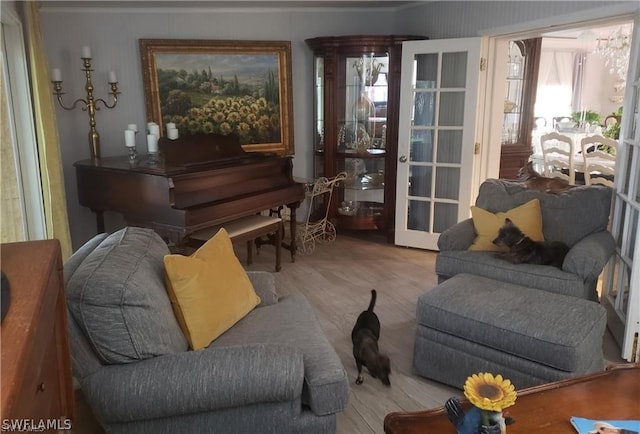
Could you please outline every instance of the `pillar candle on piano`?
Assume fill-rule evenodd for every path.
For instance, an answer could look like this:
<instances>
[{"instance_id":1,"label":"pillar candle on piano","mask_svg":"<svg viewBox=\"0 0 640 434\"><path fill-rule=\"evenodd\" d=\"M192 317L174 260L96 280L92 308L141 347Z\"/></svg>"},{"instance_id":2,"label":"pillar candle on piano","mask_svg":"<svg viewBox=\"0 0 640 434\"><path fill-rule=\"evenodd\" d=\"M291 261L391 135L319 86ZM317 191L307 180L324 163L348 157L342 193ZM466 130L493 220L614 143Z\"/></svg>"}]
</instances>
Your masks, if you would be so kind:
<instances>
[{"instance_id":1,"label":"pillar candle on piano","mask_svg":"<svg viewBox=\"0 0 640 434\"><path fill-rule=\"evenodd\" d=\"M179 133L177 128L167 128L167 138L171 140L175 140L179 138Z\"/></svg>"},{"instance_id":2,"label":"pillar candle on piano","mask_svg":"<svg viewBox=\"0 0 640 434\"><path fill-rule=\"evenodd\" d=\"M149 126L149 133L155 135L157 140L160 136L160 131L159 126L158 124L154 124Z\"/></svg>"},{"instance_id":3,"label":"pillar candle on piano","mask_svg":"<svg viewBox=\"0 0 640 434\"><path fill-rule=\"evenodd\" d=\"M158 139L156 135L154 134L148 134L147 137L148 152L153 154L158 152Z\"/></svg>"},{"instance_id":4,"label":"pillar candle on piano","mask_svg":"<svg viewBox=\"0 0 640 434\"><path fill-rule=\"evenodd\" d=\"M135 147L135 131L134 131L130 129L126 129L124 132L125 142L125 146L128 147Z\"/></svg>"}]
</instances>

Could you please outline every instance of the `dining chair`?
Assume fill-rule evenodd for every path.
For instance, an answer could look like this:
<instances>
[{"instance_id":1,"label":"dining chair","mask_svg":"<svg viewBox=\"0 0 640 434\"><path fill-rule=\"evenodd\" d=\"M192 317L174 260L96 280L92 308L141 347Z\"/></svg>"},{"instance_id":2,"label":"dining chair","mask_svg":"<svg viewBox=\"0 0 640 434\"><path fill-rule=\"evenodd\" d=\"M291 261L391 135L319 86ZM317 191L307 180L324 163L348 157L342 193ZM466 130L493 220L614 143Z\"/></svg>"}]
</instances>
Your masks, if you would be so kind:
<instances>
[{"instance_id":1,"label":"dining chair","mask_svg":"<svg viewBox=\"0 0 640 434\"><path fill-rule=\"evenodd\" d=\"M534 128L539 129L543 128L547 126L547 120L543 117L535 117L534 120Z\"/></svg>"},{"instance_id":2,"label":"dining chair","mask_svg":"<svg viewBox=\"0 0 640 434\"><path fill-rule=\"evenodd\" d=\"M621 116L617 115L608 115L604 120L603 125L606 127L608 127L612 125L613 124L622 122L621 121Z\"/></svg>"},{"instance_id":3,"label":"dining chair","mask_svg":"<svg viewBox=\"0 0 640 434\"><path fill-rule=\"evenodd\" d=\"M569 136L562 135L556 132L551 132L540 136L540 142L542 151L544 171L544 176L549 177L556 177L568 180L571 185L575 184L574 142Z\"/></svg>"},{"instance_id":4,"label":"dining chair","mask_svg":"<svg viewBox=\"0 0 640 434\"><path fill-rule=\"evenodd\" d=\"M581 139L581 146L584 163L584 173L585 185L600 184L613 187L613 181L615 173L616 152L618 144L616 140L598 135L593 135Z\"/></svg>"}]
</instances>

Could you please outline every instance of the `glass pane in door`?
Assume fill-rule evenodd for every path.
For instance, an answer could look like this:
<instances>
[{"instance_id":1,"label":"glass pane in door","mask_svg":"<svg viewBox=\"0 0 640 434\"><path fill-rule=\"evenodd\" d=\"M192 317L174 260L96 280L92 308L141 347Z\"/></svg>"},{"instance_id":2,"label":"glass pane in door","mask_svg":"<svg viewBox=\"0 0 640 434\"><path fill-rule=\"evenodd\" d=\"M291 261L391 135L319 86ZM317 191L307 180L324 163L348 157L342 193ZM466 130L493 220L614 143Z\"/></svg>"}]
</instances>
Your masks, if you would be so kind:
<instances>
[{"instance_id":1,"label":"glass pane in door","mask_svg":"<svg viewBox=\"0 0 640 434\"><path fill-rule=\"evenodd\" d=\"M433 162L433 130L414 130L413 133L410 145L410 161L415 162Z\"/></svg>"},{"instance_id":2,"label":"glass pane in door","mask_svg":"<svg viewBox=\"0 0 640 434\"><path fill-rule=\"evenodd\" d=\"M409 196L425 197L431 197L432 173L432 166L412 166L410 169Z\"/></svg>"},{"instance_id":3,"label":"glass pane in door","mask_svg":"<svg viewBox=\"0 0 640 434\"><path fill-rule=\"evenodd\" d=\"M461 162L462 150L462 130L441 130L438 135L437 152L436 162L441 163L455 163L459 164Z\"/></svg>"},{"instance_id":4,"label":"glass pane in door","mask_svg":"<svg viewBox=\"0 0 640 434\"><path fill-rule=\"evenodd\" d=\"M408 213L407 228L411 230L426 231L430 231L430 211L431 202L427 201L409 200Z\"/></svg>"},{"instance_id":5,"label":"glass pane in door","mask_svg":"<svg viewBox=\"0 0 640 434\"><path fill-rule=\"evenodd\" d=\"M440 233L453 225L457 222L457 217L458 207L456 204L448 203L442 203L436 202L434 205L434 232Z\"/></svg>"},{"instance_id":6,"label":"glass pane in door","mask_svg":"<svg viewBox=\"0 0 640 434\"><path fill-rule=\"evenodd\" d=\"M446 88L464 88L466 84L467 56L467 52L454 52L450 53L443 53L442 58L442 82L441 87Z\"/></svg>"},{"instance_id":7,"label":"glass pane in door","mask_svg":"<svg viewBox=\"0 0 640 434\"><path fill-rule=\"evenodd\" d=\"M455 200L459 199L460 181L460 172L459 168L441 167L436 168L435 187L435 197L439 199L451 199Z\"/></svg>"},{"instance_id":8,"label":"glass pane in door","mask_svg":"<svg viewBox=\"0 0 640 434\"><path fill-rule=\"evenodd\" d=\"M439 118L439 126L462 126L464 118L464 107L465 92L446 92L442 91L440 95Z\"/></svg>"},{"instance_id":9,"label":"glass pane in door","mask_svg":"<svg viewBox=\"0 0 640 434\"><path fill-rule=\"evenodd\" d=\"M435 103L435 93L431 91L416 91L414 98L413 113L412 122L413 126L420 126L429 127L435 125L435 113L434 109Z\"/></svg>"},{"instance_id":10,"label":"glass pane in door","mask_svg":"<svg viewBox=\"0 0 640 434\"><path fill-rule=\"evenodd\" d=\"M436 86L438 75L438 63L439 55L436 53L432 53L428 54L416 54L414 58L414 63L415 71L414 76L415 78L413 82L415 88L420 89L437 87Z\"/></svg>"}]
</instances>

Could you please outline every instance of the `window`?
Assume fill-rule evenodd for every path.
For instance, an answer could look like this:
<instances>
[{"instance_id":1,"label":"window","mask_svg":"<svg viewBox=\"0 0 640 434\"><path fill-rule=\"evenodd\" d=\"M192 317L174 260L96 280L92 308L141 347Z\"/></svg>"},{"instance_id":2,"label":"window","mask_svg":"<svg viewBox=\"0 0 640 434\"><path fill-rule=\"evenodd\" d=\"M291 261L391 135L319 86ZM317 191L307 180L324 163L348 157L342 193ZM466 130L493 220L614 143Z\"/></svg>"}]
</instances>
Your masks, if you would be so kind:
<instances>
[{"instance_id":1,"label":"window","mask_svg":"<svg viewBox=\"0 0 640 434\"><path fill-rule=\"evenodd\" d=\"M26 51L24 46L22 26L17 14L3 4L1 21L2 27L2 63L0 77L2 113L1 121L2 145L1 152L2 168L2 191L0 233L2 242L19 241L45 238L45 227L37 149L33 120L26 59Z\"/></svg>"}]
</instances>

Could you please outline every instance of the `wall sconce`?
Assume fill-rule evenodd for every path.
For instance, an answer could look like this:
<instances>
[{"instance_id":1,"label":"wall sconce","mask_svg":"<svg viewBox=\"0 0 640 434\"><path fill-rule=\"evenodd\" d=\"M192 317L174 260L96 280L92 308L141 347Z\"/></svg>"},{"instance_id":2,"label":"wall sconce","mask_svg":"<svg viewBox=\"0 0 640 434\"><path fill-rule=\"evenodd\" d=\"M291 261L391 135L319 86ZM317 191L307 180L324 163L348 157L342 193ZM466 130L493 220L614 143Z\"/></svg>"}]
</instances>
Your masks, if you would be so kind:
<instances>
[{"instance_id":1,"label":"wall sconce","mask_svg":"<svg viewBox=\"0 0 640 434\"><path fill-rule=\"evenodd\" d=\"M100 158L100 138L96 128L95 113L99 108L97 104L101 102L106 108L111 109L116 106L120 92L118 92L118 82L114 71L108 72L108 82L111 87L112 104L108 104L104 99L94 99L93 92L94 88L91 79L91 60L92 60L90 47L84 46L82 49L82 58L86 80L85 87L86 95L85 99L80 98L75 100L70 108L63 103L62 81L60 69L56 68L52 69L51 80L54 86L54 94L63 109L68 110L74 110L78 104L82 104L82 110L88 112L90 129L88 135L90 147L91 158L95 160Z\"/></svg>"}]
</instances>

